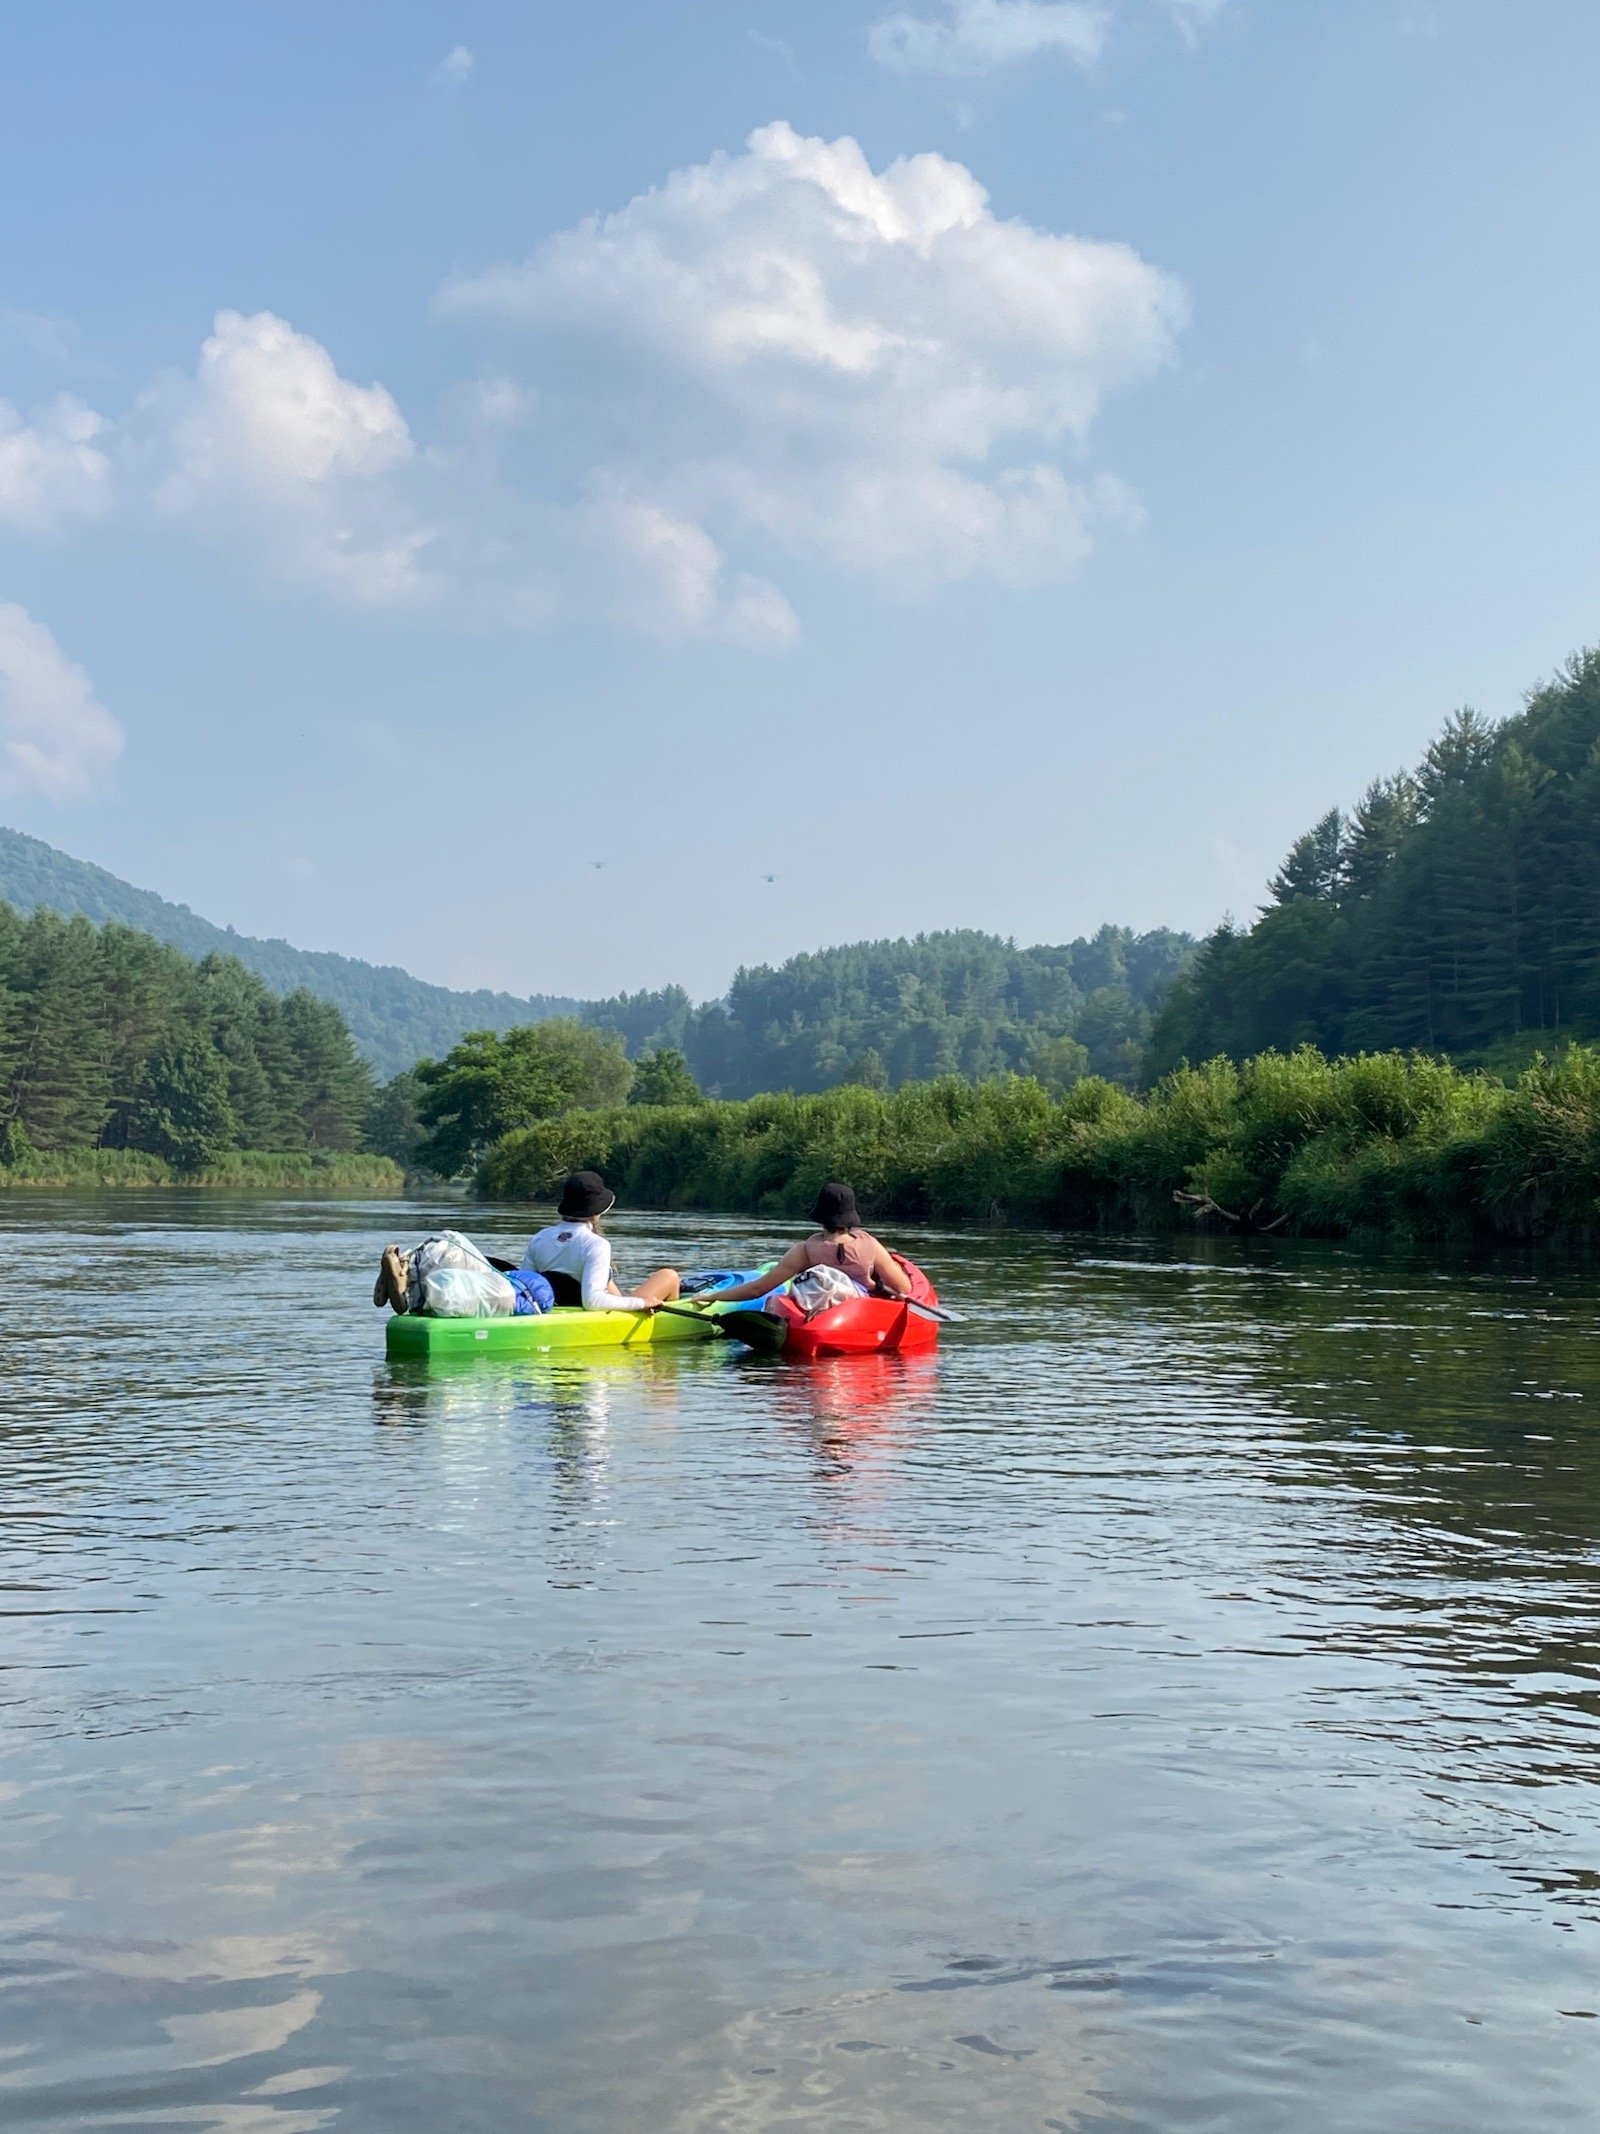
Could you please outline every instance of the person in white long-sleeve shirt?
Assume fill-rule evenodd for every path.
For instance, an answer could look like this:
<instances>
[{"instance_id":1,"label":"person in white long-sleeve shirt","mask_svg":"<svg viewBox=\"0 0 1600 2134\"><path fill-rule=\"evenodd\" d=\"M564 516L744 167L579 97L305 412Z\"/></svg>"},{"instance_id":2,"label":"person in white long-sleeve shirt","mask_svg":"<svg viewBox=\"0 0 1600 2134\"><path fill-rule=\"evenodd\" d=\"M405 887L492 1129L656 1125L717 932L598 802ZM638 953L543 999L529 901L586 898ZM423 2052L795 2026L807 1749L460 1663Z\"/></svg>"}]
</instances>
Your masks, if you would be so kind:
<instances>
[{"instance_id":1,"label":"person in white long-sleeve shirt","mask_svg":"<svg viewBox=\"0 0 1600 2134\"><path fill-rule=\"evenodd\" d=\"M523 1257L522 1267L542 1273L551 1283L557 1305L579 1305L588 1310L650 1311L679 1297L679 1274L669 1267L656 1270L631 1293L620 1293L614 1280L612 1246L599 1230L599 1219L615 1205L615 1195L595 1171L581 1171L566 1179L558 1206L558 1221L534 1233Z\"/></svg>"}]
</instances>

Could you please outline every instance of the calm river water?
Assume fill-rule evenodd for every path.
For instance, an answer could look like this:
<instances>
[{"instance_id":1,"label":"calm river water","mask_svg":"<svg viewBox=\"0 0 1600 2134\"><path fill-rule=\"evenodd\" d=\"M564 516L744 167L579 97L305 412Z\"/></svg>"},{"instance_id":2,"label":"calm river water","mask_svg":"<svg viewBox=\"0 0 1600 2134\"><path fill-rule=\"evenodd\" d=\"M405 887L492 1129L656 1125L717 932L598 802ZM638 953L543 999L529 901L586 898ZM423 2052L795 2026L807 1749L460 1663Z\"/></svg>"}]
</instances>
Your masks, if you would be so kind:
<instances>
[{"instance_id":1,"label":"calm river water","mask_svg":"<svg viewBox=\"0 0 1600 2134\"><path fill-rule=\"evenodd\" d=\"M439 1209L151 1195L5 1196L0 1215L11 1275L0 1295L0 1819L0 2122L10 2134L71 2128L269 2134L834 2134L1101 2128L1315 2134L1595 2128L1600 2111L1600 1291L1595 1278L1365 1260L1335 1251L931 1233L904 1240L970 1319L933 1358L796 1367L717 1348L406 1378L387 1369L369 1287L379 1245L438 1225ZM618 1224L626 1268L749 1260L783 1235L771 1225L656 1217ZM455 1215L486 1242L520 1239L514 1215Z\"/></svg>"}]
</instances>

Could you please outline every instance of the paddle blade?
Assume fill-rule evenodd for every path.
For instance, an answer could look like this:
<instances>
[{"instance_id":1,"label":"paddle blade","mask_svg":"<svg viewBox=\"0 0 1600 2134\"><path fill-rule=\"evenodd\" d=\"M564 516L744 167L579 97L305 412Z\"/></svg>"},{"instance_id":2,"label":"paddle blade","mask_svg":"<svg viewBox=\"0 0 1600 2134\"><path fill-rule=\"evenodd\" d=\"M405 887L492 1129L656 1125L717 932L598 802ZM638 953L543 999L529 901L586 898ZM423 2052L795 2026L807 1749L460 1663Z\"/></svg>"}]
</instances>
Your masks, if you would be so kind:
<instances>
[{"instance_id":1,"label":"paddle blade","mask_svg":"<svg viewBox=\"0 0 1600 2134\"><path fill-rule=\"evenodd\" d=\"M731 1309L717 1314L714 1323L720 1333L761 1353L776 1353L782 1349L787 1331L785 1323L760 1310Z\"/></svg>"}]
</instances>

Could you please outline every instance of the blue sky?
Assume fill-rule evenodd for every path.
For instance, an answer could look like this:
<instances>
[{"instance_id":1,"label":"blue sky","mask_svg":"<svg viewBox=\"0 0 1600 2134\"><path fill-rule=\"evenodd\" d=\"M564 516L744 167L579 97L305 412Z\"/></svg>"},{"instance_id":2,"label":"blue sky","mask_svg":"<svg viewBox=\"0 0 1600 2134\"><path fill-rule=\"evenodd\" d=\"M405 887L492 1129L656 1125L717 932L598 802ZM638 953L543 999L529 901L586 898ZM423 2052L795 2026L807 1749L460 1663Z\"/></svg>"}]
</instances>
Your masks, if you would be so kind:
<instances>
[{"instance_id":1,"label":"blue sky","mask_svg":"<svg viewBox=\"0 0 1600 2134\"><path fill-rule=\"evenodd\" d=\"M833 941L964 923L1047 941L1113 921L1202 927L1253 906L1266 873L1309 819L1415 755L1456 704L1500 714L1598 627L1600 11L1582 1L964 0L656 5L54 5L10 10L0 67L0 817L240 928L400 963L439 981L598 993L679 979L706 995L738 965Z\"/></svg>"}]
</instances>

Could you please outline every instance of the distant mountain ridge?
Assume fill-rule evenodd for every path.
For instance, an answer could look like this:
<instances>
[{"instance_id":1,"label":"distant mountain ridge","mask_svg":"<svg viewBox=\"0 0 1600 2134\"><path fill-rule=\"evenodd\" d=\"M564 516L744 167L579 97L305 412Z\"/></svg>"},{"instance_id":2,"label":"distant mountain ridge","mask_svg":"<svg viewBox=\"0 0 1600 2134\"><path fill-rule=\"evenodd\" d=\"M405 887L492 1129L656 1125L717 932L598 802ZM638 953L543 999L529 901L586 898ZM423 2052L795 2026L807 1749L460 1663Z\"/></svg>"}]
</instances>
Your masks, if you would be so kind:
<instances>
[{"instance_id":1,"label":"distant mountain ridge","mask_svg":"<svg viewBox=\"0 0 1600 2134\"><path fill-rule=\"evenodd\" d=\"M502 1030L564 1014L619 1035L632 1058L663 1045L680 1048L706 1094L742 1098L764 1090L814 1091L853 1081L881 1087L951 1074L971 1081L1021 1071L1060 1087L1088 1072L1134 1083L1156 1011L1195 950L1191 936L1162 928L1143 934L1109 925L1066 944L1024 947L975 929L844 944L736 972L724 998L696 1006L680 985L599 1000L457 991L423 982L401 969L242 935L14 830L0 828L0 899L26 913L40 907L135 929L199 959L214 954L236 958L279 995L301 988L340 1009L360 1050L385 1080L425 1057L442 1058L469 1030Z\"/></svg>"},{"instance_id":2,"label":"distant mountain ridge","mask_svg":"<svg viewBox=\"0 0 1600 2134\"><path fill-rule=\"evenodd\" d=\"M463 992L427 983L394 966L377 966L336 953L300 950L280 939L261 939L216 926L186 907L129 884L101 867L74 858L24 833L0 826L0 898L26 913L44 904L67 916L80 914L98 924L115 923L145 932L197 959L213 953L235 957L281 995L302 987L340 1008L359 1047L381 1079L391 1076L425 1056L442 1057L469 1029L504 1029L554 1016L580 1013L581 1003L562 996L517 997L488 990Z\"/></svg>"}]
</instances>

